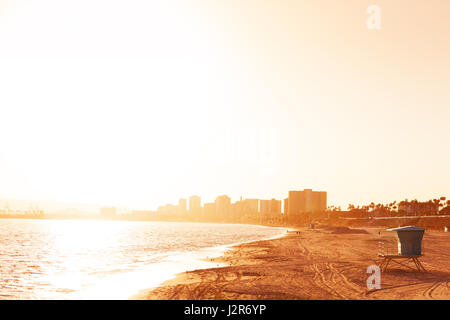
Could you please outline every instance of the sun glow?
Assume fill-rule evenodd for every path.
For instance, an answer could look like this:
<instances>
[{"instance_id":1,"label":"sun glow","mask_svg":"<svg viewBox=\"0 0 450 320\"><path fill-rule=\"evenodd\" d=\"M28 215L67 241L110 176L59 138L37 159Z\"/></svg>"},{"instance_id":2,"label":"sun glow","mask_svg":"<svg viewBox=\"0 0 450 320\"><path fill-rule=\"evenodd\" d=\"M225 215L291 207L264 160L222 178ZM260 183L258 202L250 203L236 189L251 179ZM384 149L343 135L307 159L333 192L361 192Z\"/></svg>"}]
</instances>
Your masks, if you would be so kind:
<instances>
[{"instance_id":1,"label":"sun glow","mask_svg":"<svg viewBox=\"0 0 450 320\"><path fill-rule=\"evenodd\" d=\"M287 190L310 188L329 191L329 203L345 206L349 202L384 202L407 198L429 199L450 188L447 166L450 153L441 148L449 138L446 120L449 116L448 69L448 21L442 11L422 4L405 16L403 6L393 3L383 5L383 29L370 33L365 24L367 4L352 0L345 4L329 3L326 13L315 2L237 1L114 1L98 0L70 2L52 0L34 1L2 1L0 28L0 138L0 197L5 198L58 200L148 209L194 194L202 195L203 200L212 202L218 194L228 194L235 200L241 196L284 199ZM427 34L434 34L432 44Z\"/></svg>"}]
</instances>

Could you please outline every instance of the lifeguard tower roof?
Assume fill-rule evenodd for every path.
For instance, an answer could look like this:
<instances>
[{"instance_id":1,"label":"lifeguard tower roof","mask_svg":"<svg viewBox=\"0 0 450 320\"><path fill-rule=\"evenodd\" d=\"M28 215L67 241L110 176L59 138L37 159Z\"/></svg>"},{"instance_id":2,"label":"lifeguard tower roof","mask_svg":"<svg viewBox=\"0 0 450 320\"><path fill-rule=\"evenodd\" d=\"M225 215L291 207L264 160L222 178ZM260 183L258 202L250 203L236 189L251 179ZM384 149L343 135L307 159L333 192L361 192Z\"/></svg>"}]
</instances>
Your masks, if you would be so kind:
<instances>
[{"instance_id":1,"label":"lifeguard tower roof","mask_svg":"<svg viewBox=\"0 0 450 320\"><path fill-rule=\"evenodd\" d=\"M413 226L404 226L406 227L402 227L387 229L387 231L425 231L425 229L419 227Z\"/></svg>"}]
</instances>

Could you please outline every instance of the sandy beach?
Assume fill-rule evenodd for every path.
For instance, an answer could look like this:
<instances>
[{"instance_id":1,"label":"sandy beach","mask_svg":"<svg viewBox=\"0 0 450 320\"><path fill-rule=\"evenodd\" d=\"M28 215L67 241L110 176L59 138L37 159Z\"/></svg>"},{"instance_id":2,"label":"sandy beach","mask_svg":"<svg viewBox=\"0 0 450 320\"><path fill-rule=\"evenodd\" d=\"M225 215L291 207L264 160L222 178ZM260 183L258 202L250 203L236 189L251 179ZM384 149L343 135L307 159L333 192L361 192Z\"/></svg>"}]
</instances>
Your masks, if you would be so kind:
<instances>
[{"instance_id":1,"label":"sandy beach","mask_svg":"<svg viewBox=\"0 0 450 320\"><path fill-rule=\"evenodd\" d=\"M228 265L223 267L191 271L183 273L154 289L142 291L131 299L188 299L197 300L218 299L222 300L249 299L330 299L334 300L353 299L450 299L450 253L447 246L450 241L450 233L426 230L423 242L423 256L421 260L427 272L423 273L393 264L389 267L388 271L381 274L381 290L368 290L366 283L369 274L365 273L369 265L379 265L381 261L377 256L380 249L380 242L384 243L384 250L395 251L396 244L394 234L379 228L366 228L352 229L345 227L318 226L314 229L298 228L296 232L290 232L281 238L242 244L234 247L222 257L210 260Z\"/></svg>"}]
</instances>

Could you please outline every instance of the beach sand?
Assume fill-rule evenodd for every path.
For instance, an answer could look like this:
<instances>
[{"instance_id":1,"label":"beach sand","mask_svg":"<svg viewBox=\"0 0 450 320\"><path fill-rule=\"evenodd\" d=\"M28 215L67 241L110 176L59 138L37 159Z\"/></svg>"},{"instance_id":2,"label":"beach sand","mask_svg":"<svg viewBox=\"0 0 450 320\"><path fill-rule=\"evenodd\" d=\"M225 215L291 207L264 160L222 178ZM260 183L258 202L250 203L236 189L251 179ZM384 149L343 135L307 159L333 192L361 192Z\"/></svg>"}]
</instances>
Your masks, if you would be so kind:
<instances>
[{"instance_id":1,"label":"beach sand","mask_svg":"<svg viewBox=\"0 0 450 320\"><path fill-rule=\"evenodd\" d=\"M281 238L238 245L226 252L224 256L212 260L218 263L227 263L226 267L198 270L183 273L154 289L142 291L131 299L181 299L198 300L217 299L221 300L252 299L258 300L287 299L450 299L450 233L426 230L423 242L423 256L421 260L427 272L423 273L394 264L390 265L388 271L381 273L381 290L367 290L366 280L371 275L366 273L368 266L381 264L378 255L381 240L385 251L391 249L390 253L396 250L396 242L394 233L375 228L353 229L342 227L319 226L314 229L298 228L298 232L290 232Z\"/></svg>"}]
</instances>

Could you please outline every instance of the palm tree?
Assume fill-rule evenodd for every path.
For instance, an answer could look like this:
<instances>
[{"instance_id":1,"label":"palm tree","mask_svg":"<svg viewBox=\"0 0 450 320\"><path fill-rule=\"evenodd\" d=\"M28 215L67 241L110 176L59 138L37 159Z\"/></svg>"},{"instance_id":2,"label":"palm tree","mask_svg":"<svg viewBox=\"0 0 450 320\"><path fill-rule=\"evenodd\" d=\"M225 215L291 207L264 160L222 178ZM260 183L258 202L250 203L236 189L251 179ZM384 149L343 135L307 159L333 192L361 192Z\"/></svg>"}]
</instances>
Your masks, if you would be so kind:
<instances>
[{"instance_id":1,"label":"palm tree","mask_svg":"<svg viewBox=\"0 0 450 320\"><path fill-rule=\"evenodd\" d=\"M439 214L440 200L441 199L433 199L432 201L434 204L437 211L437 214Z\"/></svg>"},{"instance_id":2,"label":"palm tree","mask_svg":"<svg viewBox=\"0 0 450 320\"><path fill-rule=\"evenodd\" d=\"M439 200L439 208L443 208L441 210L444 208L446 198L447 197L441 196ZM442 204L441 202L442 200Z\"/></svg>"}]
</instances>

